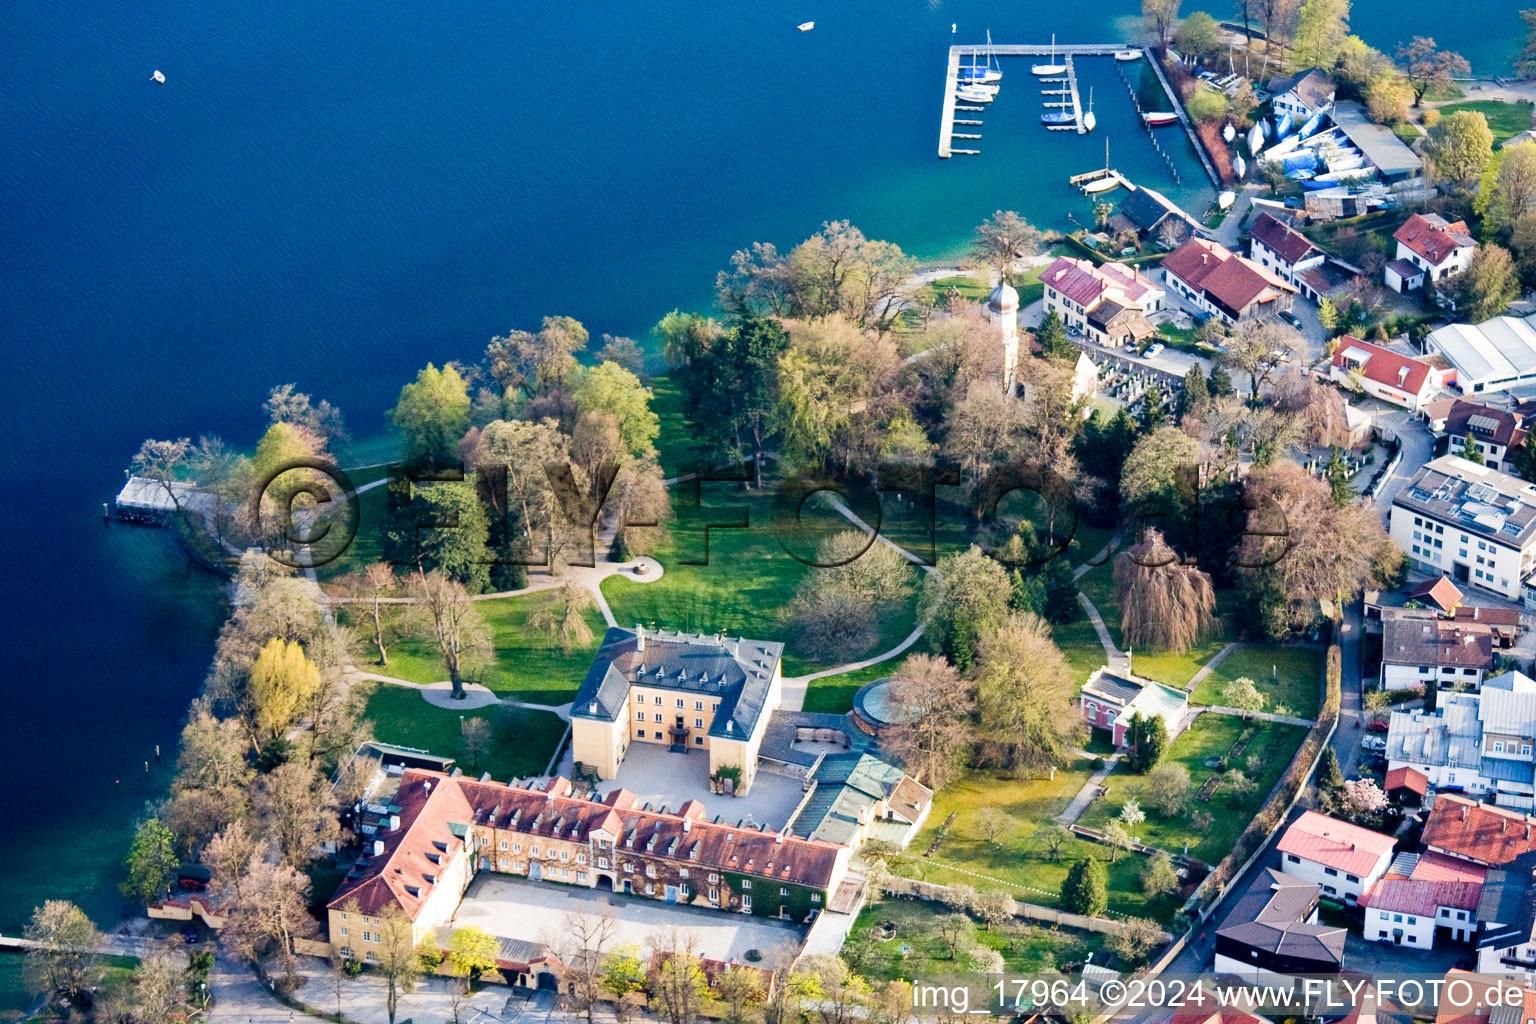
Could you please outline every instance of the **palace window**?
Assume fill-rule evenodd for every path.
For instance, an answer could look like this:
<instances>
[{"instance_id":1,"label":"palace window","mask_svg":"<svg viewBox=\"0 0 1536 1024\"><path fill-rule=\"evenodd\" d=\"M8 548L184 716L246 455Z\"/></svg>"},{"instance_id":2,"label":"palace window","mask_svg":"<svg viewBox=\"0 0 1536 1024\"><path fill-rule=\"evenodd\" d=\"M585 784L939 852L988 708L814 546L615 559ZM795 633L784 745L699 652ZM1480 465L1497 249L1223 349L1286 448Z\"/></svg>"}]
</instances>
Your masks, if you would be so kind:
<instances>
[{"instance_id":1,"label":"palace window","mask_svg":"<svg viewBox=\"0 0 1536 1024\"><path fill-rule=\"evenodd\" d=\"M704 707L703 701L694 701L694 710L698 711L702 711Z\"/></svg>"},{"instance_id":2,"label":"palace window","mask_svg":"<svg viewBox=\"0 0 1536 1024\"><path fill-rule=\"evenodd\" d=\"M811 898L812 902L819 903L822 899L822 894L818 892L811 894Z\"/></svg>"},{"instance_id":3,"label":"palace window","mask_svg":"<svg viewBox=\"0 0 1536 1024\"><path fill-rule=\"evenodd\" d=\"M656 877L656 871L655 866L647 863L645 872L647 876L652 878Z\"/></svg>"},{"instance_id":4,"label":"palace window","mask_svg":"<svg viewBox=\"0 0 1536 1024\"><path fill-rule=\"evenodd\" d=\"M508 870L510 867L510 859L506 857L498 857L498 869L504 871Z\"/></svg>"},{"instance_id":5,"label":"palace window","mask_svg":"<svg viewBox=\"0 0 1536 1024\"><path fill-rule=\"evenodd\" d=\"M703 718L694 718L694 728L699 729L703 728Z\"/></svg>"},{"instance_id":6,"label":"palace window","mask_svg":"<svg viewBox=\"0 0 1536 1024\"><path fill-rule=\"evenodd\" d=\"M710 873L708 877L708 881L713 885L719 881L719 877L717 873Z\"/></svg>"},{"instance_id":7,"label":"palace window","mask_svg":"<svg viewBox=\"0 0 1536 1024\"><path fill-rule=\"evenodd\" d=\"M753 887L750 879L743 879L741 887L745 890L749 890Z\"/></svg>"},{"instance_id":8,"label":"palace window","mask_svg":"<svg viewBox=\"0 0 1536 1024\"><path fill-rule=\"evenodd\" d=\"M579 864L587 864L587 857L585 853L577 853L576 858L576 862Z\"/></svg>"},{"instance_id":9,"label":"palace window","mask_svg":"<svg viewBox=\"0 0 1536 1024\"><path fill-rule=\"evenodd\" d=\"M659 695L655 695L653 703L658 706L662 704L664 699Z\"/></svg>"},{"instance_id":10,"label":"palace window","mask_svg":"<svg viewBox=\"0 0 1536 1024\"><path fill-rule=\"evenodd\" d=\"M608 858L604 857L597 857L597 867L602 868L609 868L609 863Z\"/></svg>"},{"instance_id":11,"label":"palace window","mask_svg":"<svg viewBox=\"0 0 1536 1024\"><path fill-rule=\"evenodd\" d=\"M508 850L509 844L507 840L501 840L499 843L499 850L504 851Z\"/></svg>"},{"instance_id":12,"label":"palace window","mask_svg":"<svg viewBox=\"0 0 1536 1024\"><path fill-rule=\"evenodd\" d=\"M689 878L689 869L685 868L679 868L679 877L684 878Z\"/></svg>"}]
</instances>

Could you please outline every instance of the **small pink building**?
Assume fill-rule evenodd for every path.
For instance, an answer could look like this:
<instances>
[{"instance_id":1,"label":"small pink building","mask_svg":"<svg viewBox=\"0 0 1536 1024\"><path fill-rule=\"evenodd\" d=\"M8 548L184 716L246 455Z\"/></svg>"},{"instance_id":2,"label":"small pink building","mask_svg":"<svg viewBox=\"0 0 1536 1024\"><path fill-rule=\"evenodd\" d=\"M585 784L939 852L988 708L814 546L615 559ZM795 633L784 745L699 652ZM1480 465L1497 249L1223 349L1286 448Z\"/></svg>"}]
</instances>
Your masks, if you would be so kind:
<instances>
[{"instance_id":1,"label":"small pink building","mask_svg":"<svg viewBox=\"0 0 1536 1024\"><path fill-rule=\"evenodd\" d=\"M1149 680L1112 673L1106 668L1099 668L1080 690L1080 715L1091 726L1111 731L1115 748L1124 747L1127 727L1132 716L1139 712L1145 717L1162 716L1170 738L1178 736L1188 724L1188 701L1186 692Z\"/></svg>"}]
</instances>

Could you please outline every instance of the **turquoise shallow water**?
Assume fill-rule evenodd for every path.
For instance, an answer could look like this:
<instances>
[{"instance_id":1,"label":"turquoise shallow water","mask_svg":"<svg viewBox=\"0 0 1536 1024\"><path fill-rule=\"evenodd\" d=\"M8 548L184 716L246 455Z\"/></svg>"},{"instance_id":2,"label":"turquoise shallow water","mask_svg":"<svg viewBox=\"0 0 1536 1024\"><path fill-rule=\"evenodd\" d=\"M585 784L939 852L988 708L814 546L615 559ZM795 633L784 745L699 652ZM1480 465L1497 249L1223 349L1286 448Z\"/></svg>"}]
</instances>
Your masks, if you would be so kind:
<instances>
[{"instance_id":1,"label":"turquoise shallow water","mask_svg":"<svg viewBox=\"0 0 1536 1024\"><path fill-rule=\"evenodd\" d=\"M956 252L979 219L1002 207L1060 227L1059 211L1088 211L1063 178L1101 164L1106 136L1116 167L1197 207L1209 196L1178 133L1163 133L1185 179L1178 186L1144 142L1110 61L1083 61L1102 128L1091 138L1039 130L1037 84L1009 61L1003 96L984 116L980 158L935 159L944 49L952 39L1018 41L1111 39L1134 4L1000 5L971 0L766 0L750 4L443 4L87 0L9 3L0 14L0 328L7 372L0 379L0 476L8 529L0 762L9 782L0 789L0 929L11 931L50 893L81 900L105 925L118 914L114 871L131 818L165 783L141 767L157 742L168 751L202 674L220 611L216 584L183 564L155 532L103 526L99 515L140 438L216 431L243 445L255 440L259 403L270 384L291 380L343 406L359 434L373 434L399 385L425 361L472 357L492 334L566 312L600 333L639 333L672 306L706 306L714 272L751 240L793 244L829 218L846 218L926 259ZM1423 5L1414 25L1438 18L1469 54L1490 32L1452 5ZM1357 27L1401 28L1403 4L1372 0L1355 14Z\"/></svg>"}]
</instances>

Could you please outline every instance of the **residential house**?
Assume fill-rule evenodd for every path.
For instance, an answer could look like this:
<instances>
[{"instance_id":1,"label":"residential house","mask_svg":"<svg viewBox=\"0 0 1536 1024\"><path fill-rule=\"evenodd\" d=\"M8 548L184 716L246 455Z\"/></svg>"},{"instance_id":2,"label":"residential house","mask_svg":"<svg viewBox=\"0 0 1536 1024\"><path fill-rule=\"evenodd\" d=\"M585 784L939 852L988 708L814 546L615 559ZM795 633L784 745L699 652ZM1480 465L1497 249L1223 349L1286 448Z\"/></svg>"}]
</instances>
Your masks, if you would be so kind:
<instances>
[{"instance_id":1,"label":"residential house","mask_svg":"<svg viewBox=\"0 0 1536 1024\"><path fill-rule=\"evenodd\" d=\"M1406 355L1345 334L1339 338L1329 366L1329 378L1346 387L1359 390L1371 396L1417 412L1438 393L1446 382L1446 372L1429 360Z\"/></svg>"},{"instance_id":2,"label":"residential house","mask_svg":"<svg viewBox=\"0 0 1536 1024\"><path fill-rule=\"evenodd\" d=\"M1446 690L1479 686L1494 666L1494 639L1490 627L1408 615L1384 616L1381 683L1385 690L1398 690L1421 686Z\"/></svg>"},{"instance_id":3,"label":"residential house","mask_svg":"<svg viewBox=\"0 0 1536 1024\"><path fill-rule=\"evenodd\" d=\"M1531 317L1497 316L1477 324L1453 323L1432 331L1425 340L1426 351L1443 356L1456 371L1456 384L1464 396L1528 388L1536 378L1536 328ZM1516 409L1517 413L1528 416L1529 412Z\"/></svg>"},{"instance_id":4,"label":"residential house","mask_svg":"<svg viewBox=\"0 0 1536 1024\"><path fill-rule=\"evenodd\" d=\"M1454 618L1458 610L1464 602L1464 593L1446 576L1438 576L1413 585L1409 592L1410 599L1448 618Z\"/></svg>"},{"instance_id":5,"label":"residential house","mask_svg":"<svg viewBox=\"0 0 1536 1024\"><path fill-rule=\"evenodd\" d=\"M1071 398L1073 402L1090 403L1097 397L1099 384L1099 368L1085 352L1079 351L1077 359L1074 365ZM1085 408L1084 416L1091 414L1091 410Z\"/></svg>"},{"instance_id":6,"label":"residential house","mask_svg":"<svg viewBox=\"0 0 1536 1024\"><path fill-rule=\"evenodd\" d=\"M1449 575L1459 588L1471 585L1513 600L1522 597L1521 583L1536 566L1536 487L1515 477L1448 454L1426 464L1394 498L1389 514L1389 535L1408 554L1416 567L1426 572Z\"/></svg>"},{"instance_id":7,"label":"residential house","mask_svg":"<svg viewBox=\"0 0 1536 1024\"><path fill-rule=\"evenodd\" d=\"M1509 997L1515 985L1504 969L1486 974L1475 973L1459 968L1454 968L1444 974L1446 986L1455 985L1457 993L1470 993L1470 998L1441 1000L1433 1024L1493 1024L1496 1013L1511 1024L1518 1021L1536 1019L1536 993L1527 986L1521 990L1522 1000L1512 1003Z\"/></svg>"},{"instance_id":8,"label":"residential house","mask_svg":"<svg viewBox=\"0 0 1536 1024\"><path fill-rule=\"evenodd\" d=\"M1407 292L1428 283L1438 283L1466 269L1478 245L1464 221L1450 222L1437 213L1419 214L1415 213L1393 235L1396 245L1395 259L1384 268L1385 284L1396 291Z\"/></svg>"},{"instance_id":9,"label":"residential house","mask_svg":"<svg viewBox=\"0 0 1536 1024\"><path fill-rule=\"evenodd\" d=\"M1427 850L1467 863L1489 867L1501 867L1526 854L1536 853L1536 818L1518 811L1479 802L1467 795L1441 792L1437 796L1421 835L1421 841Z\"/></svg>"},{"instance_id":10,"label":"residential house","mask_svg":"<svg viewBox=\"0 0 1536 1024\"><path fill-rule=\"evenodd\" d=\"M1267 212L1262 212L1250 226L1250 245L1249 254L1252 261L1273 272L1283 280L1306 294L1310 291L1304 278L1306 272L1322 266L1328 261L1327 253L1296 229Z\"/></svg>"},{"instance_id":11,"label":"residential house","mask_svg":"<svg viewBox=\"0 0 1536 1024\"><path fill-rule=\"evenodd\" d=\"M1236 974L1252 981L1265 975L1334 974L1342 968L1346 929L1340 926L1319 924L1318 914L1321 886L1270 868L1260 868L1244 893L1237 900L1216 932L1214 971L1220 974Z\"/></svg>"},{"instance_id":12,"label":"residential house","mask_svg":"<svg viewBox=\"0 0 1536 1024\"><path fill-rule=\"evenodd\" d=\"M1173 248L1192 235L1204 233L1204 227L1159 191L1140 185L1129 193L1109 222L1109 226L1117 231L1134 231L1140 238L1153 240L1167 248Z\"/></svg>"},{"instance_id":13,"label":"residential house","mask_svg":"<svg viewBox=\"0 0 1536 1024\"><path fill-rule=\"evenodd\" d=\"M1095 264L1089 260L1062 256L1056 259L1041 276L1046 311L1056 311L1070 331L1082 334L1100 346L1117 347L1138 342L1156 333L1146 315L1164 307L1165 291L1156 282L1133 267L1116 263Z\"/></svg>"},{"instance_id":14,"label":"residential house","mask_svg":"<svg viewBox=\"0 0 1536 1024\"><path fill-rule=\"evenodd\" d=\"M756 773L759 749L770 715L780 705L782 643L747 639L610 626L574 701L571 713L573 757L577 763L596 772L600 779L613 779L631 742L661 745L681 754L697 751L707 754L711 777L718 776L721 768L740 770L733 791L748 792Z\"/></svg>"},{"instance_id":15,"label":"residential house","mask_svg":"<svg viewBox=\"0 0 1536 1024\"><path fill-rule=\"evenodd\" d=\"M1448 791L1491 797L1502 807L1528 809L1536 805L1536 762L1531 752L1536 745L1536 682L1518 672L1507 672L1486 680L1479 693L1442 693L1432 714L1421 709L1391 714L1385 754L1390 771L1408 766L1426 777L1429 784L1441 791L1441 800ZM1461 856L1456 849L1442 851Z\"/></svg>"},{"instance_id":16,"label":"residential house","mask_svg":"<svg viewBox=\"0 0 1536 1024\"><path fill-rule=\"evenodd\" d=\"M1536 882L1532 879L1536 868L1536 852L1526 851L1512 857L1488 871L1478 909L1477 968L1480 973L1491 974L1525 973L1528 981L1536 967ZM1524 1002L1529 1007L1535 1002L1528 995Z\"/></svg>"},{"instance_id":17,"label":"residential house","mask_svg":"<svg viewBox=\"0 0 1536 1024\"><path fill-rule=\"evenodd\" d=\"M1151 680L1112 672L1102 667L1093 673L1080 691L1080 715L1090 726L1110 730L1115 748L1124 748L1127 744L1126 735L1131 718L1138 713L1146 717L1161 716L1170 738L1176 737L1187 727L1189 718L1188 696L1186 692Z\"/></svg>"},{"instance_id":18,"label":"residential house","mask_svg":"<svg viewBox=\"0 0 1536 1024\"><path fill-rule=\"evenodd\" d=\"M1273 109L1277 117L1289 114L1297 128L1315 114L1328 112L1333 108L1336 92L1336 84L1333 78L1321 68L1314 67L1284 76L1277 76L1270 81L1268 89L1273 95Z\"/></svg>"},{"instance_id":19,"label":"residential house","mask_svg":"<svg viewBox=\"0 0 1536 1024\"><path fill-rule=\"evenodd\" d=\"M1384 790L1389 800L1401 807L1417 807L1421 805L1428 791L1428 777L1410 766L1402 766L1387 772L1385 779Z\"/></svg>"},{"instance_id":20,"label":"residential house","mask_svg":"<svg viewBox=\"0 0 1536 1024\"><path fill-rule=\"evenodd\" d=\"M1192 237L1164 259L1162 266L1166 285L1200 312L1216 317L1228 325L1289 310L1298 289L1271 271L1213 241Z\"/></svg>"},{"instance_id":21,"label":"residential house","mask_svg":"<svg viewBox=\"0 0 1536 1024\"><path fill-rule=\"evenodd\" d=\"M401 775L390 831L365 850L328 905L331 947L340 955L368 960L378 945L381 916L396 908L410 918L418 944L450 921L470 880L478 870L706 908L804 921L821 912L847 872L851 847L709 820L700 802L689 800L675 814L640 807L630 792L616 788L600 802L575 796L569 780L557 777L541 790L411 768Z\"/></svg>"},{"instance_id":22,"label":"residential house","mask_svg":"<svg viewBox=\"0 0 1536 1024\"><path fill-rule=\"evenodd\" d=\"M1282 856L1282 869L1285 873L1320 886L1325 895L1354 903L1385 874L1392 861L1394 838L1308 810L1284 832L1276 848Z\"/></svg>"},{"instance_id":23,"label":"residential house","mask_svg":"<svg viewBox=\"0 0 1536 1024\"><path fill-rule=\"evenodd\" d=\"M1448 451L1453 454L1463 454L1468 437L1488 468L1513 473L1513 456L1515 451L1527 438L1527 430L1523 428L1524 419L1512 412L1457 399L1446 415L1443 429L1448 441Z\"/></svg>"},{"instance_id":24,"label":"residential house","mask_svg":"<svg viewBox=\"0 0 1536 1024\"><path fill-rule=\"evenodd\" d=\"M1437 931L1444 928L1454 940L1468 941L1476 931L1476 913L1482 889L1481 882L1419 880L1408 878L1385 878L1377 883L1358 903L1365 910L1363 936L1367 941L1386 942L1427 950L1433 948Z\"/></svg>"}]
</instances>

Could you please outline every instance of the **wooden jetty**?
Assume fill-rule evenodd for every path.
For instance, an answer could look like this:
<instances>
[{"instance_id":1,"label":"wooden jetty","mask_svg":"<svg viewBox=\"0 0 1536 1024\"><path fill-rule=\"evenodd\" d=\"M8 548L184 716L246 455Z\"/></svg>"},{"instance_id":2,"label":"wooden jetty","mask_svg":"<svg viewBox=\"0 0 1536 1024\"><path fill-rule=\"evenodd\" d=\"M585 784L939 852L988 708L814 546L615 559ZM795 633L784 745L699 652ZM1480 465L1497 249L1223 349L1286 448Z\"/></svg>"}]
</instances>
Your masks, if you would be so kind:
<instances>
[{"instance_id":1,"label":"wooden jetty","mask_svg":"<svg viewBox=\"0 0 1536 1024\"><path fill-rule=\"evenodd\" d=\"M981 134L974 134L954 133L950 138L957 139L961 139L978 140L982 138Z\"/></svg>"},{"instance_id":2,"label":"wooden jetty","mask_svg":"<svg viewBox=\"0 0 1536 1024\"><path fill-rule=\"evenodd\" d=\"M961 48L957 46L950 46L947 67L943 80L944 91L938 152L939 158L949 158L952 152L951 143L951 136L956 108L956 91L961 55Z\"/></svg>"},{"instance_id":3,"label":"wooden jetty","mask_svg":"<svg viewBox=\"0 0 1536 1024\"><path fill-rule=\"evenodd\" d=\"M1107 168L1098 168L1091 171L1070 176L1068 180L1070 185L1077 187L1082 187L1092 182L1108 178L1114 179L1119 186L1133 192L1137 189L1128 179L1115 169Z\"/></svg>"},{"instance_id":4,"label":"wooden jetty","mask_svg":"<svg viewBox=\"0 0 1536 1024\"><path fill-rule=\"evenodd\" d=\"M1168 80L1162 67L1155 54L1148 54L1148 60L1169 99L1172 108L1184 128L1214 187L1218 189L1225 187L1203 142L1200 138L1178 95Z\"/></svg>"},{"instance_id":5,"label":"wooden jetty","mask_svg":"<svg viewBox=\"0 0 1536 1024\"><path fill-rule=\"evenodd\" d=\"M1074 117L1075 128L1079 134L1085 134L1087 130L1083 123L1082 109L1074 69L1073 58L1070 54L1064 57L1064 61L1067 71L1068 87L1070 91L1071 106Z\"/></svg>"}]
</instances>

